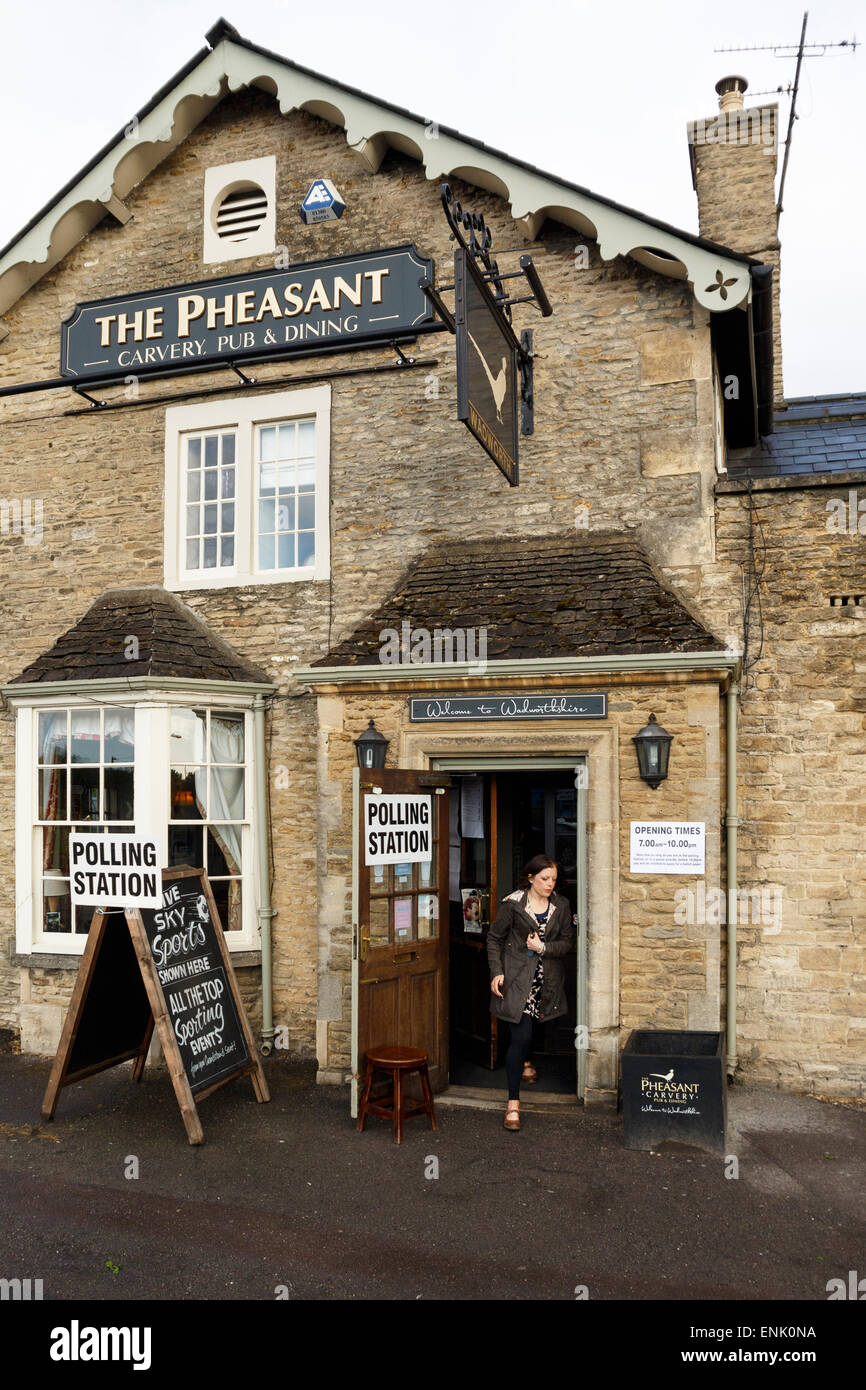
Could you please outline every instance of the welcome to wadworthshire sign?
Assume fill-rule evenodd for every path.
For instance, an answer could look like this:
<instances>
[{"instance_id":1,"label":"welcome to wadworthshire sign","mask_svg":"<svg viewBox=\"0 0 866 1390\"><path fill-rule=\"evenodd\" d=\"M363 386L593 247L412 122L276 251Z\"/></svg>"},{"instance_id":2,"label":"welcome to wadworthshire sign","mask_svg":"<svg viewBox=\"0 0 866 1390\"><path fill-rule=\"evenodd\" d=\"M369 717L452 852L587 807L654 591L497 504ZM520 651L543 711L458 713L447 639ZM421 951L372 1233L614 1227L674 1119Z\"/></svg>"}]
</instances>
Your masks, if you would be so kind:
<instances>
[{"instance_id":1,"label":"welcome to wadworthshire sign","mask_svg":"<svg viewBox=\"0 0 866 1390\"><path fill-rule=\"evenodd\" d=\"M393 248L245 274L80 304L61 326L61 375L71 377L108 378L186 370L193 365L266 356L284 357L296 352L326 352L342 347L388 341L442 328L418 282L434 280L433 261L420 256L412 243Z\"/></svg>"}]
</instances>

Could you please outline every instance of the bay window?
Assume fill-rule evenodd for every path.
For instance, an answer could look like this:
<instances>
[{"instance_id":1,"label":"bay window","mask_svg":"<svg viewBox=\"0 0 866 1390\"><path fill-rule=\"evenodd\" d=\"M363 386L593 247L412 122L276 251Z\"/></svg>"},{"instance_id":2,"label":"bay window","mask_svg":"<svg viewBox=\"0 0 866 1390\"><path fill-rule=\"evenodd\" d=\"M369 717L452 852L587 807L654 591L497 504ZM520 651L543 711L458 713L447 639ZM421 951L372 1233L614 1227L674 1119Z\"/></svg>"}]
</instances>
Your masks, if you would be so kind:
<instances>
[{"instance_id":1,"label":"bay window","mask_svg":"<svg viewBox=\"0 0 866 1390\"><path fill-rule=\"evenodd\" d=\"M93 907L71 909L68 838L71 830L93 834L132 833L151 836L159 841L163 866L206 868L229 947L251 949L257 946L253 837L256 832L252 760L253 740L251 699L184 699L181 691L167 695L150 693L134 702L121 696L96 703L82 695L41 707L35 702L17 708L16 878L18 883L17 950L21 953L80 954L92 919Z\"/></svg>"}]
</instances>

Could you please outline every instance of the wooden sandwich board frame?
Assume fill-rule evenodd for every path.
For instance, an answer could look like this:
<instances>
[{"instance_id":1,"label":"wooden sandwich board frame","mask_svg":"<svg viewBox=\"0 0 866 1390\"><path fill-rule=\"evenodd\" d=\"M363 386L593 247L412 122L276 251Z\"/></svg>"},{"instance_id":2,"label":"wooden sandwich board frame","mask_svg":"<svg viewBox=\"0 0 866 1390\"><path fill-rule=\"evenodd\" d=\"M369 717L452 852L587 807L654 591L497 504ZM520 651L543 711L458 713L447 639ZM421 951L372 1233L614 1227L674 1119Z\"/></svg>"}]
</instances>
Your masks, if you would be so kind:
<instances>
[{"instance_id":1,"label":"wooden sandwich board frame","mask_svg":"<svg viewBox=\"0 0 866 1390\"><path fill-rule=\"evenodd\" d=\"M159 1037L189 1141L193 1146L202 1143L205 1137L197 1111L198 1102L238 1077L249 1073L258 1103L268 1102L270 1095L243 1005L206 871L193 868L173 868L162 871L162 890L194 877L200 881L198 891L204 895L231 998L247 1052L247 1059L205 1088L193 1093L170 1017L165 996L140 909L95 910L42 1107L43 1119L53 1119L62 1087L132 1059L132 1081L141 1081L154 1027ZM132 1015L120 1049L106 1057L91 1057L87 1050L95 1030L93 1015L101 994L110 983L98 967L113 955L130 971L129 950L131 945L138 971L130 973L143 987L143 996L122 1000ZM124 915L126 925L109 920Z\"/></svg>"}]
</instances>

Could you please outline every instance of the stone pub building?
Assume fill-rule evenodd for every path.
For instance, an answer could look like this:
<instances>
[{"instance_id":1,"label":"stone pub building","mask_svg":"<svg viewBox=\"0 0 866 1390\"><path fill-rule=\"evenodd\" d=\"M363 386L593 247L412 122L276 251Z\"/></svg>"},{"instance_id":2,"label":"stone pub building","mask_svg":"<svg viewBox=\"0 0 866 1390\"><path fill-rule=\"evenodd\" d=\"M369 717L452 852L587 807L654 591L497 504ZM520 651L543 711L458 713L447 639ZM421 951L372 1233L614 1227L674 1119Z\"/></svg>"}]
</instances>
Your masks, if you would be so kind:
<instances>
[{"instance_id":1,"label":"stone pub building","mask_svg":"<svg viewBox=\"0 0 866 1390\"><path fill-rule=\"evenodd\" d=\"M0 1021L31 1054L55 1051L91 914L69 901L69 830L155 834L167 865L206 866L261 1047L317 1061L319 1081L348 1087L371 1041L425 1045L437 1091L499 1085L500 1042L490 1017L483 929L526 860L541 850L555 856L578 926L566 1017L538 1030L542 1089L589 1104L616 1104L621 1050L632 1028L725 1030L729 1071L799 1091L862 1096L866 1045L866 754L864 696L866 398L783 399L781 366L776 106L745 107L741 78L720 82L721 107L687 127L701 234L687 233L262 49L220 20L201 49L0 253L0 629ZM458 415L453 240L441 184L485 222L513 307L513 333L532 330L532 433L518 432L519 479L509 478ZM369 864L361 824L376 789L432 798L432 857ZM651 786L633 740L650 726L670 734L667 777ZM466 339L487 373L493 435L512 367ZM365 732L386 749L384 771L358 765ZM541 314L526 256L554 312Z\"/></svg>"}]
</instances>

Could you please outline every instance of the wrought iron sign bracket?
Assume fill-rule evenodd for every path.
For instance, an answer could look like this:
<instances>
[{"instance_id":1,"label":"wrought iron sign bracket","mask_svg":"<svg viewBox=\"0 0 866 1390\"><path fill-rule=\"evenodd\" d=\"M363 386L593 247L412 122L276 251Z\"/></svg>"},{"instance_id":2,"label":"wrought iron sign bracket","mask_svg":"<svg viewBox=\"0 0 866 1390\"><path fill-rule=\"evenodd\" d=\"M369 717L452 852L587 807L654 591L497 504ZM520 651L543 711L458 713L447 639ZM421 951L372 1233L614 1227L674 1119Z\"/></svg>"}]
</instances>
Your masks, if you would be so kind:
<instances>
[{"instance_id":1,"label":"wrought iron sign bracket","mask_svg":"<svg viewBox=\"0 0 866 1390\"><path fill-rule=\"evenodd\" d=\"M453 315L441 297L441 290L453 290L454 285L434 287L426 278L419 281L419 286L430 304L439 315L443 323L450 333L456 334L456 323Z\"/></svg>"},{"instance_id":2,"label":"wrought iron sign bracket","mask_svg":"<svg viewBox=\"0 0 866 1390\"><path fill-rule=\"evenodd\" d=\"M521 331L520 342L519 366L521 377L521 434L530 436L534 431L534 374L533 370L534 356L532 348L533 334L531 328Z\"/></svg>"},{"instance_id":3,"label":"wrought iron sign bracket","mask_svg":"<svg viewBox=\"0 0 866 1390\"><path fill-rule=\"evenodd\" d=\"M88 401L91 409L96 409L105 407L108 403L103 399L98 399L92 396L85 390L79 386L75 386L72 382L65 383L71 385L76 394Z\"/></svg>"},{"instance_id":4,"label":"wrought iron sign bracket","mask_svg":"<svg viewBox=\"0 0 866 1390\"><path fill-rule=\"evenodd\" d=\"M501 272L491 253L492 233L481 214L464 209L459 200L454 198L449 185L444 183L440 185L440 196L447 221L451 229L451 239L456 240L473 259L483 280L490 285L493 298L510 325L512 317L511 308L513 304L534 301L544 317L549 317L553 311L531 256L527 254L520 255L520 271ZM509 298L504 287L504 281L517 278L523 275L528 282L532 294L521 298ZM439 286L443 291L454 286Z\"/></svg>"},{"instance_id":5,"label":"wrought iron sign bracket","mask_svg":"<svg viewBox=\"0 0 866 1390\"><path fill-rule=\"evenodd\" d=\"M252 389L302 385L339 378L373 374L378 375L409 370L431 370L439 365L439 358L434 357L425 359L413 359L411 365L399 361L373 365L331 369L323 372L299 373L288 376L272 377L251 383ZM78 416L88 414L97 405L104 411L127 410L137 408L151 408L156 405L177 403L186 400L229 395L237 391L237 384L233 382L230 386L199 388L184 392L113 401L93 401L89 409L75 409L63 411L64 416Z\"/></svg>"},{"instance_id":6,"label":"wrought iron sign bracket","mask_svg":"<svg viewBox=\"0 0 866 1390\"><path fill-rule=\"evenodd\" d=\"M228 360L225 365L232 370L240 379L244 385L252 385L256 384L256 378L246 375L237 365L234 361Z\"/></svg>"},{"instance_id":7,"label":"wrought iron sign bracket","mask_svg":"<svg viewBox=\"0 0 866 1390\"><path fill-rule=\"evenodd\" d=\"M492 233L485 221L483 215L464 209L459 200L454 197L448 184L440 184L440 196L444 212L451 230L451 237L471 256L483 278L491 283L493 297L510 325L511 316L497 263L491 255Z\"/></svg>"},{"instance_id":8,"label":"wrought iron sign bracket","mask_svg":"<svg viewBox=\"0 0 866 1390\"><path fill-rule=\"evenodd\" d=\"M529 284L532 291L529 295L507 298L502 301L503 306L512 306L519 303L535 303L544 317L551 316L553 312L552 307L542 285L535 266L531 256L522 254L520 262L521 270L505 273L498 276L501 281L525 277ZM486 274L482 278L489 280L491 276Z\"/></svg>"},{"instance_id":9,"label":"wrought iron sign bracket","mask_svg":"<svg viewBox=\"0 0 866 1390\"><path fill-rule=\"evenodd\" d=\"M403 351L399 343L395 339L390 345L392 349L397 355L398 360L394 366L410 366L414 365L416 359L412 356L407 356Z\"/></svg>"}]
</instances>

